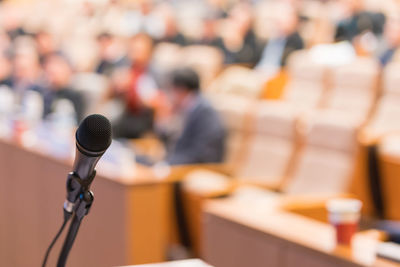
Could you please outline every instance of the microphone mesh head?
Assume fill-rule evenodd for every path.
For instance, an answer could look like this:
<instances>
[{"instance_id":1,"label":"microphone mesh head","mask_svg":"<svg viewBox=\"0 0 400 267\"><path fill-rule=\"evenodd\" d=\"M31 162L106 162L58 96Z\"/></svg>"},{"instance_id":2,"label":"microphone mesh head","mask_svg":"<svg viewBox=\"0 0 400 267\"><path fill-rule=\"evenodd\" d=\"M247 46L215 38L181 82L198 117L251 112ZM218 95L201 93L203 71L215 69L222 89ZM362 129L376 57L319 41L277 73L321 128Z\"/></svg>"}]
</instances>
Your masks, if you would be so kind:
<instances>
[{"instance_id":1,"label":"microphone mesh head","mask_svg":"<svg viewBox=\"0 0 400 267\"><path fill-rule=\"evenodd\" d=\"M76 137L77 141L81 147L88 151L93 152L101 152L106 150L110 146L111 142L111 124L107 118L99 114L94 114L86 117L80 124L76 132Z\"/></svg>"}]
</instances>

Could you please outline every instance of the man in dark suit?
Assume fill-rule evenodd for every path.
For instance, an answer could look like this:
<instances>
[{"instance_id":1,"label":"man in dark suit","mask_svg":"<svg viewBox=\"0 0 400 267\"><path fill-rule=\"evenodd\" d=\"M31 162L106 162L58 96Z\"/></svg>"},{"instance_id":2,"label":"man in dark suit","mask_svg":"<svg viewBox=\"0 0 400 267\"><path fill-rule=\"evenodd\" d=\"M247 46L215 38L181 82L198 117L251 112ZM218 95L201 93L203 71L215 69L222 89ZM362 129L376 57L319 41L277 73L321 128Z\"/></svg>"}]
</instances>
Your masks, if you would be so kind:
<instances>
[{"instance_id":1,"label":"man in dark suit","mask_svg":"<svg viewBox=\"0 0 400 267\"><path fill-rule=\"evenodd\" d=\"M168 92L175 110L184 117L181 132L176 140L172 145L167 157L167 162L172 165L202 163L213 163L222 162L224 156L225 144L225 131L219 116L211 105L201 94L199 88L199 78L196 72L189 68L184 68L173 71L171 81L171 87Z\"/></svg>"}]
</instances>

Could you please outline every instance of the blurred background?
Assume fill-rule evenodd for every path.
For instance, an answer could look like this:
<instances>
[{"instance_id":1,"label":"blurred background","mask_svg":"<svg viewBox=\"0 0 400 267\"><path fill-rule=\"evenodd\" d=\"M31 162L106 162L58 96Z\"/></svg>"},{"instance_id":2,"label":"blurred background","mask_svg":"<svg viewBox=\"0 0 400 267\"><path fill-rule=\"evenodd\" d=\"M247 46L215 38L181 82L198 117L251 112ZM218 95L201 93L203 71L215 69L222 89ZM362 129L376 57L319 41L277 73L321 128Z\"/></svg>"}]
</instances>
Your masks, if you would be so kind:
<instances>
[{"instance_id":1,"label":"blurred background","mask_svg":"<svg viewBox=\"0 0 400 267\"><path fill-rule=\"evenodd\" d=\"M169 255L200 255L200 203L210 198L229 195L244 187L254 198L251 203L259 203L259 189L288 196L309 194L314 196L349 195L363 201L363 216L383 220L400 220L399 196L400 142L400 0L202 0L2 0L0 4L0 139L60 160L70 160L74 152L74 132L80 121L89 114L102 113L112 122L114 143L99 164L99 171L112 179L134 179L147 167L157 179L173 179L175 196L176 226L183 249L168 251ZM304 211L312 217L318 217L314 211ZM189 165L185 170L174 166Z\"/></svg>"}]
</instances>

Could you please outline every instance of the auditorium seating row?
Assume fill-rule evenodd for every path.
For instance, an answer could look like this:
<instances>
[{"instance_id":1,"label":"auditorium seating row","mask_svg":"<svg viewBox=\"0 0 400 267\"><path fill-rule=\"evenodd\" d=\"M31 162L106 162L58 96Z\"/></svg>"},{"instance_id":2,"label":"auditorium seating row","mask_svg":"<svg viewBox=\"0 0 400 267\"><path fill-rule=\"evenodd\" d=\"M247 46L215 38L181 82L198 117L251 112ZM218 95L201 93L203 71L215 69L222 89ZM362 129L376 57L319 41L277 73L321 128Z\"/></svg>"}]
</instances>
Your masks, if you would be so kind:
<instances>
[{"instance_id":1,"label":"auditorium seating row","mask_svg":"<svg viewBox=\"0 0 400 267\"><path fill-rule=\"evenodd\" d=\"M207 91L207 95L221 115L228 129L227 154L226 163L230 171L230 177L207 171L195 171L186 176L184 184L188 217L194 239L198 239L201 219L202 199L232 192L237 185L250 184L264 187L288 194L313 194L317 195L352 194L364 201L364 213L376 216L376 208L372 200L367 161L368 148L372 143L386 148L377 150L382 174L381 183L385 207L384 216L388 219L400 219L396 206L397 202L395 172L400 166L399 151L390 150L392 154L387 156L387 148L393 146L384 146L387 134L400 128L397 118L400 114L398 107L398 89L396 85L400 68L400 63L391 63L381 75L378 65L372 60L365 58L356 58L349 63L338 66L320 66L310 61L306 51L294 53L288 67L288 76L292 78L287 84L281 100L259 100L261 83L255 72L237 66L229 68L222 73Z\"/></svg>"},{"instance_id":2,"label":"auditorium seating row","mask_svg":"<svg viewBox=\"0 0 400 267\"><path fill-rule=\"evenodd\" d=\"M315 189L308 189L316 192L327 191L345 191L354 165L357 145L357 133L361 132L371 138L399 129L400 125L395 119L400 115L399 102L398 75L400 68L400 63L390 63L381 76L378 64L369 58L356 58L350 62L335 67L317 64L312 61L309 51L302 51L294 53L290 60L288 71L290 77L280 101L259 100L260 83L255 72L237 66L229 68L220 75L208 91L208 95L216 108L221 114L229 133L227 163L234 166L233 175L245 179L272 184L285 191L283 187L290 191L287 182L291 180L299 186L298 181L319 181L323 186L319 187L317 183L312 183ZM322 179L320 174L332 174L332 178ZM318 162L317 166L321 166L321 173L311 166ZM334 171L324 173L327 168ZM325 158L327 163L320 162ZM329 185L328 180L334 183Z\"/></svg>"}]
</instances>

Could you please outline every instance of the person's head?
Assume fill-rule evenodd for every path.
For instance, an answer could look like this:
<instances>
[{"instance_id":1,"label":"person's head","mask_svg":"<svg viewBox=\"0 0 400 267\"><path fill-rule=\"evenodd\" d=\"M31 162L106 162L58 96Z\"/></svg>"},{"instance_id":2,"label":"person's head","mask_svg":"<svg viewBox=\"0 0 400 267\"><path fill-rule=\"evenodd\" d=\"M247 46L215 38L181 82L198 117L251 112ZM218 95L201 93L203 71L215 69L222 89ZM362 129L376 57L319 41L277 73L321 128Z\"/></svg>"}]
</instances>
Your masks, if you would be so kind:
<instances>
[{"instance_id":1,"label":"person's head","mask_svg":"<svg viewBox=\"0 0 400 267\"><path fill-rule=\"evenodd\" d=\"M140 12L144 15L149 15L152 11L154 7L153 2L150 0L140 0L139 3L139 8Z\"/></svg>"},{"instance_id":2,"label":"person's head","mask_svg":"<svg viewBox=\"0 0 400 267\"><path fill-rule=\"evenodd\" d=\"M13 63L14 77L17 81L30 82L34 82L39 77L40 73L40 66L39 57L34 40L28 37L17 37L14 43Z\"/></svg>"},{"instance_id":3,"label":"person's head","mask_svg":"<svg viewBox=\"0 0 400 267\"><path fill-rule=\"evenodd\" d=\"M55 52L57 49L57 44L55 39L53 35L50 33L46 31L41 31L36 34L36 42L38 51L41 56Z\"/></svg>"},{"instance_id":4,"label":"person's head","mask_svg":"<svg viewBox=\"0 0 400 267\"><path fill-rule=\"evenodd\" d=\"M297 30L298 24L298 15L296 9L291 5L286 3L282 3L279 7L278 9L280 14L276 19L278 35L283 36L287 36L291 34Z\"/></svg>"},{"instance_id":5,"label":"person's head","mask_svg":"<svg viewBox=\"0 0 400 267\"><path fill-rule=\"evenodd\" d=\"M97 36L97 41L99 49L100 57L104 58L105 57L107 56L107 53L111 46L112 46L113 40L113 36L105 31Z\"/></svg>"},{"instance_id":6,"label":"person's head","mask_svg":"<svg viewBox=\"0 0 400 267\"><path fill-rule=\"evenodd\" d=\"M173 36L177 34L178 32L177 18L176 17L174 11L171 6L165 5L161 10L162 16L164 21L165 31L165 36Z\"/></svg>"},{"instance_id":7,"label":"person's head","mask_svg":"<svg viewBox=\"0 0 400 267\"><path fill-rule=\"evenodd\" d=\"M169 92L171 103L175 109L179 110L185 107L186 99L187 101L188 96L195 95L199 92L200 88L200 80L198 74L191 68L187 67L183 67L175 70L171 73L170 81Z\"/></svg>"},{"instance_id":8,"label":"person's head","mask_svg":"<svg viewBox=\"0 0 400 267\"><path fill-rule=\"evenodd\" d=\"M53 53L45 58L44 64L44 68L46 77L52 88L56 90L65 87L69 85L70 81L73 71L70 63L65 56L57 53Z\"/></svg>"},{"instance_id":9,"label":"person's head","mask_svg":"<svg viewBox=\"0 0 400 267\"><path fill-rule=\"evenodd\" d=\"M129 44L129 52L128 50L129 57L133 64L137 66L143 67L147 67L149 65L152 58L153 48L154 45L153 40L149 35L142 33L141 33L132 37Z\"/></svg>"},{"instance_id":10,"label":"person's head","mask_svg":"<svg viewBox=\"0 0 400 267\"><path fill-rule=\"evenodd\" d=\"M246 2L239 2L232 8L229 14L229 16L236 25L237 29L239 30L242 35L245 35L252 26L252 16L253 16L252 12L252 8L250 4Z\"/></svg>"},{"instance_id":11,"label":"person's head","mask_svg":"<svg viewBox=\"0 0 400 267\"><path fill-rule=\"evenodd\" d=\"M211 16L206 16L203 20L202 35L203 39L212 39L216 37L217 35L216 31L217 25L217 19L213 16L209 15Z\"/></svg>"}]
</instances>

